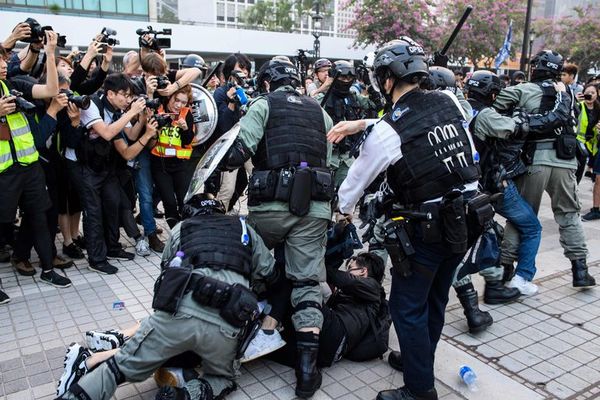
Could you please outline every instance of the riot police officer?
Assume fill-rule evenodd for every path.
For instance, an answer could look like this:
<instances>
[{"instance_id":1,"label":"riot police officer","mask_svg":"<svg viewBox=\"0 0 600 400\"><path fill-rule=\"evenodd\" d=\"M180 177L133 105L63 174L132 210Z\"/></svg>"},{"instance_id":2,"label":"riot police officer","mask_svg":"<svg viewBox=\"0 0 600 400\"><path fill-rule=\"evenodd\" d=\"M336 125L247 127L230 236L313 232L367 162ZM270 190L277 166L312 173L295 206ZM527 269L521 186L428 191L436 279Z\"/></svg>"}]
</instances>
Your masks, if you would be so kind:
<instances>
[{"instance_id":1,"label":"riot police officer","mask_svg":"<svg viewBox=\"0 0 600 400\"><path fill-rule=\"evenodd\" d=\"M377 54L374 65L377 84L388 102L393 104L392 110L376 123L362 145L360 153L339 190L339 213L350 219L355 206L365 187L382 171L386 171L388 183L392 190L396 206L402 209L388 211L388 217L395 218L386 222L386 248L393 263L390 299L390 311L399 340L404 368L404 388L379 392L377 399L438 399L434 384L433 366L435 349L443 327L445 309L454 271L467 249L470 236L477 234L481 227L472 224L468 227L464 203L477 193L479 169L474 160L475 151L467 129L467 116L454 95L446 91L421 91L418 84L428 73L427 61L421 46L410 38L402 37L383 46ZM331 140L335 139L340 130L349 133L365 128L366 122L344 123L329 134ZM480 206L473 207L486 221L491 218L489 206L481 196L475 196L482 199Z\"/></svg>"},{"instance_id":2,"label":"riot police officer","mask_svg":"<svg viewBox=\"0 0 600 400\"><path fill-rule=\"evenodd\" d=\"M320 386L322 377L316 366L320 331L323 321L321 310L322 298L319 283L325 280L324 261L327 225L331 218L330 202L333 196L332 178L329 166L331 147L327 144L326 133L332 126L331 119L314 99L299 94L295 89L301 82L295 65L280 59L273 59L262 65L258 75L258 87L269 92L252 102L246 114L240 121L240 133L226 156L225 162L228 169L240 168L251 156L254 167L248 186L249 221L264 240L269 249L283 243L286 259L285 274L293 283L291 301L294 312L292 319L296 331L298 357L296 395L300 397L311 397Z\"/></svg>"},{"instance_id":3,"label":"riot police officer","mask_svg":"<svg viewBox=\"0 0 600 400\"><path fill-rule=\"evenodd\" d=\"M356 79L356 73L353 65L349 61L342 60L335 62L329 72L329 76L332 77L338 76L334 80L331 87L331 91L323 107L332 119L334 124L343 121L349 121L363 119L366 115L366 111L376 107L369 99L350 90ZM333 146L331 166L334 173L336 187L338 187L347 175L347 172L352 163L353 159L349 154L357 137L350 136ZM318 94L313 97L320 103L326 94Z\"/></svg>"},{"instance_id":4,"label":"riot police officer","mask_svg":"<svg viewBox=\"0 0 600 400\"><path fill-rule=\"evenodd\" d=\"M186 383L186 388L195 400L212 400L235 390L236 386L233 380L238 373L239 363L236 356L243 329L257 314L257 298L248 288L250 283L268 285L273 283L277 276L272 256L257 233L240 217L226 216L223 204L207 195L200 194L192 197L184 207L184 220L173 228L171 236L163 254L163 271L156 283L153 303L154 313L142 322L134 335L111 357L88 373L85 362L90 352L77 345L72 345L65 358L65 370L59 382L59 394L63 399L98 400L111 398L118 385L126 381L139 382L146 379L167 360L190 350L202 358L203 377ZM172 261L179 256L180 267Z\"/></svg>"},{"instance_id":5,"label":"riot police officer","mask_svg":"<svg viewBox=\"0 0 600 400\"><path fill-rule=\"evenodd\" d=\"M527 173L516 179L516 183L523 198L529 203L536 214L539 210L542 196L545 190L550 195L554 217L559 226L560 242L566 256L571 262L574 287L587 287L595 285L595 280L588 272L586 260L588 254L584 232L580 218L581 207L577 194L577 184L575 173L577 166L577 140L571 123L567 123L558 128L549 123L543 132L528 140L525 150L525 156L527 163ZM499 112L506 112L518 107L529 113L537 112L541 113L554 109L556 101L564 94L555 92L554 82L559 81L564 58L556 52L544 49L531 60L531 81L507 88L497 96L494 106ZM513 224L507 223L502 249L502 264L511 271L514 261L518 259L519 235ZM529 282L524 282L516 274L517 284L524 287Z\"/></svg>"}]
</instances>

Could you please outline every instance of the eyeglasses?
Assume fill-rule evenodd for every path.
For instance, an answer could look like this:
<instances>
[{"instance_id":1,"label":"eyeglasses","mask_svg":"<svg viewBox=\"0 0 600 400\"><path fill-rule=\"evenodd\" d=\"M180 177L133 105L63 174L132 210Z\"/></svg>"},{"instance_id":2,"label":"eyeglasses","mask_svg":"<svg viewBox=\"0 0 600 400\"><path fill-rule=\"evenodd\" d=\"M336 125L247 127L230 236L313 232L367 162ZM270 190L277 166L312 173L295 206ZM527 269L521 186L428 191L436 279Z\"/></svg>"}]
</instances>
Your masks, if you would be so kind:
<instances>
[{"instance_id":1,"label":"eyeglasses","mask_svg":"<svg viewBox=\"0 0 600 400\"><path fill-rule=\"evenodd\" d=\"M124 93L123 91L119 91L118 93L117 91L117 94L123 96L125 99L130 100L133 98L132 94L130 93Z\"/></svg>"}]
</instances>

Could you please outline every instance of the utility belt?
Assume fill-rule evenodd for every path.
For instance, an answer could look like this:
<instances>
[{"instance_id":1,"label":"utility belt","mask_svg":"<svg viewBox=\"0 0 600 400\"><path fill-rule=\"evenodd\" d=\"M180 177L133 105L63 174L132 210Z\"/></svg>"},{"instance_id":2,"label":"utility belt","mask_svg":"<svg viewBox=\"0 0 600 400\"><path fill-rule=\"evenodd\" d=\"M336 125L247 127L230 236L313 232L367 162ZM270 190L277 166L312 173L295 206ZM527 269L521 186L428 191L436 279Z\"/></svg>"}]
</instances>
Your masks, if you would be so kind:
<instances>
[{"instance_id":1,"label":"utility belt","mask_svg":"<svg viewBox=\"0 0 600 400\"><path fill-rule=\"evenodd\" d=\"M256 295L251 290L240 284L229 284L216 279L192 273L193 268L169 267L162 271L154 286L154 296L152 304L154 309L173 314L177 313L181 301L186 294L192 291L192 297L198 304L219 310L219 315L227 322L237 328L241 328L258 317L258 307Z\"/></svg>"},{"instance_id":2,"label":"utility belt","mask_svg":"<svg viewBox=\"0 0 600 400\"><path fill-rule=\"evenodd\" d=\"M529 142L524 145L523 160L526 165L531 165L533 162L534 154L536 150L555 150L557 158L564 160L571 160L577 157L580 152L587 152L584 145L579 142L576 136L569 134L562 134L552 141L546 142Z\"/></svg>"},{"instance_id":3,"label":"utility belt","mask_svg":"<svg viewBox=\"0 0 600 400\"><path fill-rule=\"evenodd\" d=\"M448 246L454 254L464 254L469 247L482 233L487 223L493 219L494 211L488 194L478 193L466 200L461 191L455 190L446 194L440 202L424 203L419 206L417 210L392 210L387 213L388 221L384 226L384 246L389 254L394 268L403 278L412 275L411 265L408 258L415 253L411 240L418 223L422 239L422 243L431 244L443 243Z\"/></svg>"},{"instance_id":4,"label":"utility belt","mask_svg":"<svg viewBox=\"0 0 600 400\"><path fill-rule=\"evenodd\" d=\"M331 171L327 168L318 168L308 167L300 168L292 167L275 170L254 170L249 180L248 187L249 198L248 206L256 206L262 202L277 201L288 202L290 212L294 215L302 217L309 213L311 201L331 201L334 194L334 185Z\"/></svg>"}]
</instances>

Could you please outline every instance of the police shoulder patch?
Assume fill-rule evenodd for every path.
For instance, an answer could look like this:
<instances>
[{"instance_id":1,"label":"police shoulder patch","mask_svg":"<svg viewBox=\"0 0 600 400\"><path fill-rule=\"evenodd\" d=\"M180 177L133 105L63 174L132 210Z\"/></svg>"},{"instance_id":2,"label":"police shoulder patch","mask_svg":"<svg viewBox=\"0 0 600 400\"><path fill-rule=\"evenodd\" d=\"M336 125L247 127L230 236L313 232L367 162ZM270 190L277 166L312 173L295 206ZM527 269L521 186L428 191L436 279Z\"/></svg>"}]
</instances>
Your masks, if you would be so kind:
<instances>
[{"instance_id":1,"label":"police shoulder patch","mask_svg":"<svg viewBox=\"0 0 600 400\"><path fill-rule=\"evenodd\" d=\"M407 107L403 109L399 107L392 112L392 120L395 122L399 120L403 115L407 113L410 109L411 108Z\"/></svg>"}]
</instances>

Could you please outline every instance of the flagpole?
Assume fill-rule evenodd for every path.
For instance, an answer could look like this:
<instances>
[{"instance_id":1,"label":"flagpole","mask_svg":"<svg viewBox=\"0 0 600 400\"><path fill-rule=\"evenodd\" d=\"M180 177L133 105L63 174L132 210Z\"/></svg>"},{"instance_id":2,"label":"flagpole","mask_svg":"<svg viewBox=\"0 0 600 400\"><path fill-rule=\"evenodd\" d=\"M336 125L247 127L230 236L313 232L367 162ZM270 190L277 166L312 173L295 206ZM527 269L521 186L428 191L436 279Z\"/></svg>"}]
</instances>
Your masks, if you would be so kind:
<instances>
[{"instance_id":1,"label":"flagpole","mask_svg":"<svg viewBox=\"0 0 600 400\"><path fill-rule=\"evenodd\" d=\"M524 72L526 71L527 57L528 52L529 36L530 24L531 18L532 4L532 0L528 0L527 5L524 30L524 34L521 54L520 63L520 70Z\"/></svg>"}]
</instances>

